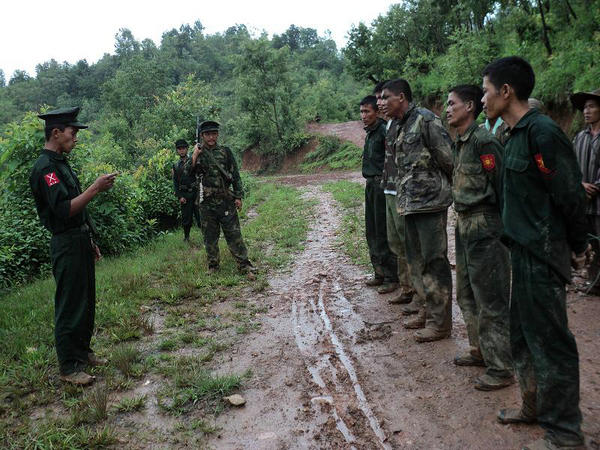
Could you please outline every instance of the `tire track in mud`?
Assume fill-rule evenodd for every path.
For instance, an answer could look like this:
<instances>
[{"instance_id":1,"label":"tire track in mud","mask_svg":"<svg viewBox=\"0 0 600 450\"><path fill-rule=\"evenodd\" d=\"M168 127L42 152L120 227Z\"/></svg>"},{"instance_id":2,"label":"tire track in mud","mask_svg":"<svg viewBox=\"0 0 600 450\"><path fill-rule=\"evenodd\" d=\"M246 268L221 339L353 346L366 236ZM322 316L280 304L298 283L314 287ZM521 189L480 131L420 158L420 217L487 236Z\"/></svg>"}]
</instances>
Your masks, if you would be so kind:
<instances>
[{"instance_id":1,"label":"tire track in mud","mask_svg":"<svg viewBox=\"0 0 600 450\"><path fill-rule=\"evenodd\" d=\"M295 341L314 384L319 388L321 394L311 398L311 405L329 414L337 430L343 437L349 448L371 448L375 445L380 448L392 449L387 442L387 436L362 387L350 348L354 342L356 333L364 327L364 323L346 298L340 285L347 281L336 266L341 256L337 251L336 231L341 221L331 195L322 191L318 186L307 187L306 196L310 199L319 199L316 213L318 221L309 234L305 250L297 259L292 272L292 280L288 277L282 293L291 299L291 317L294 330ZM337 327L330 315L343 316L344 328ZM279 283L274 279L271 284L277 288ZM331 433L331 429L324 432Z\"/></svg>"}]
</instances>

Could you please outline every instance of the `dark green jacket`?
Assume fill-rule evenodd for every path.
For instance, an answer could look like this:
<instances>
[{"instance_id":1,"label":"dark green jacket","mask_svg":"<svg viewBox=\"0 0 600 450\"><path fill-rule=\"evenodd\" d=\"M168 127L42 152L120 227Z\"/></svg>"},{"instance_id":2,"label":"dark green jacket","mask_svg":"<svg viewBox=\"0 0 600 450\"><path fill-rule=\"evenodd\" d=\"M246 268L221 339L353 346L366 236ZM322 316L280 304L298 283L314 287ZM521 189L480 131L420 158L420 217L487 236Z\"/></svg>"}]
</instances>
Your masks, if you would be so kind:
<instances>
[{"instance_id":1,"label":"dark green jacket","mask_svg":"<svg viewBox=\"0 0 600 450\"><path fill-rule=\"evenodd\" d=\"M191 155L189 155L184 159L180 159L175 163L173 163L173 179L175 196L179 198L183 197L188 198L195 196L197 188L196 187L196 176L184 170L186 162L191 159Z\"/></svg>"},{"instance_id":2,"label":"dark green jacket","mask_svg":"<svg viewBox=\"0 0 600 450\"><path fill-rule=\"evenodd\" d=\"M386 122L381 119L377 119L375 123L371 127L365 128L366 134L362 160L362 175L366 178L382 175L383 171L385 151Z\"/></svg>"},{"instance_id":3,"label":"dark green jacket","mask_svg":"<svg viewBox=\"0 0 600 450\"><path fill-rule=\"evenodd\" d=\"M503 149L499 141L485 128L481 128L474 122L465 132L463 136L458 136L453 145L454 157L454 170L452 192L456 212L463 212L472 208L489 205L499 210L502 187L502 171Z\"/></svg>"},{"instance_id":4,"label":"dark green jacket","mask_svg":"<svg viewBox=\"0 0 600 450\"><path fill-rule=\"evenodd\" d=\"M205 198L210 196L209 192L216 188L230 192L234 198L239 199L243 198L243 190L240 176L236 161L231 150L227 147L218 145L212 149L204 148L202 152L197 158L195 167L191 167L192 158L188 159L185 166L186 174L191 175L195 174L202 177L202 185L206 188L204 194ZM228 176L225 176L218 167L216 163L218 163Z\"/></svg>"},{"instance_id":5,"label":"dark green jacket","mask_svg":"<svg viewBox=\"0 0 600 450\"><path fill-rule=\"evenodd\" d=\"M412 105L399 123L399 134L395 141L396 159L398 170L397 199L397 207L399 214L403 215L444 211L452 202L452 197L450 184L453 170L453 162L451 145L452 141L443 126L439 117L429 110Z\"/></svg>"},{"instance_id":6,"label":"dark green jacket","mask_svg":"<svg viewBox=\"0 0 600 450\"><path fill-rule=\"evenodd\" d=\"M502 218L506 237L519 243L556 270L566 282L570 279L570 250L580 254L585 250L587 243L587 226L585 220L586 195L581 184L582 176L571 143L555 122L535 109L528 111L511 131L505 146L505 162Z\"/></svg>"},{"instance_id":7,"label":"dark green jacket","mask_svg":"<svg viewBox=\"0 0 600 450\"><path fill-rule=\"evenodd\" d=\"M77 177L70 167L64 155L44 149L34 164L30 176L30 186L41 223L53 234L58 234L68 230L79 228L86 223L93 231L93 225L85 209L69 218L71 200L81 194L81 187Z\"/></svg>"}]
</instances>

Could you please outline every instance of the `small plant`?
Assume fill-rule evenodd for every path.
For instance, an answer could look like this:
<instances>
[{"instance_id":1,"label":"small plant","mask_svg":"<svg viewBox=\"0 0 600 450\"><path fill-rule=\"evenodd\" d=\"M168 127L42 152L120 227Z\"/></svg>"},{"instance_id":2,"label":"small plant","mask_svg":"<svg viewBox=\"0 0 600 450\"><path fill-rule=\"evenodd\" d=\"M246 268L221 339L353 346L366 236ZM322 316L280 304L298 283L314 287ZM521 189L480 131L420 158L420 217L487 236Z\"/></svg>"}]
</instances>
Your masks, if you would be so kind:
<instances>
[{"instance_id":1,"label":"small plant","mask_svg":"<svg viewBox=\"0 0 600 450\"><path fill-rule=\"evenodd\" d=\"M140 396L133 397L127 398L123 398L116 406L115 404L115 409L117 412L126 413L138 411L144 408L146 403L147 397L145 394Z\"/></svg>"},{"instance_id":2,"label":"small plant","mask_svg":"<svg viewBox=\"0 0 600 450\"><path fill-rule=\"evenodd\" d=\"M116 348L112 355L111 360L112 363L125 377L140 376L140 368L138 364L141 359L140 351L131 345L121 345Z\"/></svg>"}]
</instances>

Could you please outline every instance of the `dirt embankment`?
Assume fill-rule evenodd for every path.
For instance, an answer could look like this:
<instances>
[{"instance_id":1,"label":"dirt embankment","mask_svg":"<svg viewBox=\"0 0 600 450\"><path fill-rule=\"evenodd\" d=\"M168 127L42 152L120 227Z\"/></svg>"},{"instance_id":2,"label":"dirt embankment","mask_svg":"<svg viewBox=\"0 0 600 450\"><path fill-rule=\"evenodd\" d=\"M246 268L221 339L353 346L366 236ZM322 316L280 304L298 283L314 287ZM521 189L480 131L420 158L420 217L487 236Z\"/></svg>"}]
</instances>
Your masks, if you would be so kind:
<instances>
[{"instance_id":1,"label":"dirt embankment","mask_svg":"<svg viewBox=\"0 0 600 450\"><path fill-rule=\"evenodd\" d=\"M362 122L358 121L328 124L316 123L309 123L306 129L310 134L336 136L343 140L352 142L362 148L364 144L365 132L364 133ZM296 173L307 154L315 150L318 144L318 139L312 137L307 143L291 153L286 155L283 160L277 168L277 172L283 174ZM242 169L250 172L259 173L267 171L272 168L275 162L264 156L257 154L252 147L244 151L242 155Z\"/></svg>"}]
</instances>

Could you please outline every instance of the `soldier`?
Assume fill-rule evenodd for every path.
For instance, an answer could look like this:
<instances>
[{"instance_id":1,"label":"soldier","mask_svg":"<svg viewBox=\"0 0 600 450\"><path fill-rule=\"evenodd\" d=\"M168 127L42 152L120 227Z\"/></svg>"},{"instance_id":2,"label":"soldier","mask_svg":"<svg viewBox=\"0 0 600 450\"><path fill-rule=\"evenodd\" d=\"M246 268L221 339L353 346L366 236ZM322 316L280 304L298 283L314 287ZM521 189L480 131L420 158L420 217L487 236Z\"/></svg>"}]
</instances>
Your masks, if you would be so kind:
<instances>
[{"instance_id":1,"label":"soldier","mask_svg":"<svg viewBox=\"0 0 600 450\"><path fill-rule=\"evenodd\" d=\"M88 128L77 121L79 107L54 110L38 116L45 121L45 147L33 166L30 176L30 184L40 221L52 234L50 250L53 273L56 282L55 303L55 339L61 380L78 385L90 385L95 378L84 371L88 365L104 365L108 362L94 353L90 346L94 326L95 310L95 262L102 256L91 235L96 231L85 206L99 193L112 188L117 173L99 176L92 185L82 192L79 180L69 165L67 157L76 145L78 129Z\"/></svg>"},{"instance_id":2,"label":"soldier","mask_svg":"<svg viewBox=\"0 0 600 450\"><path fill-rule=\"evenodd\" d=\"M378 293L383 294L390 293L397 289L398 285L396 256L390 250L387 239L386 216L385 195L381 186L381 179L385 149L385 133L386 122L378 117L377 100L375 96L366 96L360 103L360 115L365 128L366 134L362 160L362 175L366 179L365 192L365 228L370 257L375 274L373 278L366 281L366 286L379 286Z\"/></svg>"},{"instance_id":3,"label":"soldier","mask_svg":"<svg viewBox=\"0 0 600 450\"><path fill-rule=\"evenodd\" d=\"M591 243L595 255L588 269L588 279L591 283L588 293L595 295L600 295L600 284L598 280L600 272L600 217L600 98L600 88L592 92L580 92L571 96L571 102L576 109L582 111L586 127L575 136L573 143L579 165L583 175L583 184L587 197L586 217L588 224L588 230L593 236Z\"/></svg>"},{"instance_id":4,"label":"soldier","mask_svg":"<svg viewBox=\"0 0 600 450\"><path fill-rule=\"evenodd\" d=\"M568 327L565 284L570 281L570 265L579 266L585 261L586 248L585 193L581 183L581 174L571 144L560 128L551 119L528 106L528 98L534 86L535 76L529 63L518 57L506 57L492 62L483 71L483 102L491 119L501 116L510 128L510 135L505 146L502 217L505 237L510 243L512 270L512 293L510 307L510 338L513 361L521 388L522 404L521 409L502 409L497 418L502 423L539 423L546 431L545 438L525 447L531 449L557 448L582 445L581 414L579 407L579 368L576 342Z\"/></svg>"},{"instance_id":5,"label":"soldier","mask_svg":"<svg viewBox=\"0 0 600 450\"><path fill-rule=\"evenodd\" d=\"M219 255L218 240L222 229L230 251L242 273L251 273L253 267L247 256L247 250L241 235L240 225L237 211L241 209L243 192L241 180L236 162L231 150L227 147L221 146L217 143L220 125L214 121L205 121L200 124L199 132L201 136L202 142L195 145L192 157L186 164L186 174L201 176L203 188L203 200L200 206L201 225L204 237L204 242L207 255L209 271L214 272L219 269Z\"/></svg>"},{"instance_id":6,"label":"soldier","mask_svg":"<svg viewBox=\"0 0 600 450\"><path fill-rule=\"evenodd\" d=\"M510 272L508 249L500 242L502 227L500 212L501 182L503 151L501 144L489 131L477 126L476 119L482 111L481 100L483 93L480 87L472 85L460 85L450 89L446 111L448 124L456 129L458 135L453 145L454 157L454 170L452 191L457 220L455 236L456 246L456 280L457 300L464 318L471 348L454 359L455 364L462 366L487 366L485 373L476 379L474 388L481 390L495 390L514 384L509 338L509 320L508 315Z\"/></svg>"},{"instance_id":7,"label":"soldier","mask_svg":"<svg viewBox=\"0 0 600 450\"><path fill-rule=\"evenodd\" d=\"M175 196L178 198L181 208L183 231L184 229L184 241L189 242L190 229L191 229L194 218L199 228L200 222L199 211L195 201L198 194L198 190L196 184L196 177L187 175L184 170L186 162L190 159L188 152L188 143L183 139L178 139L175 144L176 150L180 158L177 163L173 163L172 172Z\"/></svg>"},{"instance_id":8,"label":"soldier","mask_svg":"<svg viewBox=\"0 0 600 450\"><path fill-rule=\"evenodd\" d=\"M505 122L500 117L490 120L485 109L484 108L485 122L481 126L494 135L502 145L505 143L507 135L508 128Z\"/></svg>"},{"instance_id":9,"label":"soldier","mask_svg":"<svg viewBox=\"0 0 600 450\"><path fill-rule=\"evenodd\" d=\"M422 328L415 333L416 342L435 341L449 336L452 328L451 303L452 282L450 265L447 256L447 210L452 201L450 182L452 174L452 154L450 137L443 127L440 119L427 109L416 107L412 102L412 93L407 80L399 79L386 83L383 88L382 103L387 114L398 121L398 135L394 142L398 172L397 193L397 213L405 218L406 255L413 283L419 298L425 301L416 319L406 321L404 326L411 329Z\"/></svg>"},{"instance_id":10,"label":"soldier","mask_svg":"<svg viewBox=\"0 0 600 450\"><path fill-rule=\"evenodd\" d=\"M377 83L374 89L374 93L381 116L387 120L385 144L385 152L381 185L385 195L387 240L391 251L396 255L397 263L397 274L401 292L387 302L394 304L410 304L415 292L411 284L406 257L404 230L404 217L398 215L396 204L396 185L398 172L395 160L395 148L393 143L397 134L397 121L390 119L383 107L381 100L382 87L388 80ZM402 308L408 308L407 313L418 312L419 308L412 305L406 305Z\"/></svg>"}]
</instances>

